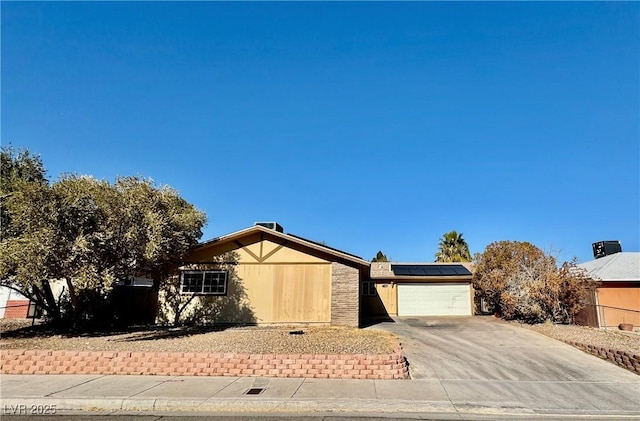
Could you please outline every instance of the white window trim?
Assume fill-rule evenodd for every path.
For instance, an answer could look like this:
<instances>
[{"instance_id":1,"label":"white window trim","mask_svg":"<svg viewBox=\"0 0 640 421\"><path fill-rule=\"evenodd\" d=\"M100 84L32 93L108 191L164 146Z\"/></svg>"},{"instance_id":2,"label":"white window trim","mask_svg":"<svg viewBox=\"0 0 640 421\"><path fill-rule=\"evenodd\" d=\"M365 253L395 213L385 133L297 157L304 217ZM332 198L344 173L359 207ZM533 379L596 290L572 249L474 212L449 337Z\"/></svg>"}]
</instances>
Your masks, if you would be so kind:
<instances>
[{"instance_id":1,"label":"white window trim","mask_svg":"<svg viewBox=\"0 0 640 421\"><path fill-rule=\"evenodd\" d=\"M180 293L183 294L197 295L218 296L226 296L228 291L228 271L222 270L183 270L180 274ZM223 280L223 292L204 292L204 278L207 273L221 273L224 275ZM184 274L202 274L202 290L198 292L190 291L184 291Z\"/></svg>"}]
</instances>

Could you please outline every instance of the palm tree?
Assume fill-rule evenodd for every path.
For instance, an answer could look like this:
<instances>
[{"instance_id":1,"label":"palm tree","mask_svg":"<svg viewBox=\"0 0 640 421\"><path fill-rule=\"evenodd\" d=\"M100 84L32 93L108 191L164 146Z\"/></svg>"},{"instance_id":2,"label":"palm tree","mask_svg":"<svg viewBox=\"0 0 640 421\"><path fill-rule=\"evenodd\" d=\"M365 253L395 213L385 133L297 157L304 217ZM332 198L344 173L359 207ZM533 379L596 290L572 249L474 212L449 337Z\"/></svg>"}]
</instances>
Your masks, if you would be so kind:
<instances>
[{"instance_id":1,"label":"palm tree","mask_svg":"<svg viewBox=\"0 0 640 421\"><path fill-rule=\"evenodd\" d=\"M376 255L371 261L374 262L388 262L389 260L387 256L381 251L378 251Z\"/></svg>"},{"instance_id":2,"label":"palm tree","mask_svg":"<svg viewBox=\"0 0 640 421\"><path fill-rule=\"evenodd\" d=\"M451 231L446 233L440 238L437 251L435 255L436 259L435 262L469 262L472 260L467 242L462 238L462 233L459 234L455 231Z\"/></svg>"}]
</instances>

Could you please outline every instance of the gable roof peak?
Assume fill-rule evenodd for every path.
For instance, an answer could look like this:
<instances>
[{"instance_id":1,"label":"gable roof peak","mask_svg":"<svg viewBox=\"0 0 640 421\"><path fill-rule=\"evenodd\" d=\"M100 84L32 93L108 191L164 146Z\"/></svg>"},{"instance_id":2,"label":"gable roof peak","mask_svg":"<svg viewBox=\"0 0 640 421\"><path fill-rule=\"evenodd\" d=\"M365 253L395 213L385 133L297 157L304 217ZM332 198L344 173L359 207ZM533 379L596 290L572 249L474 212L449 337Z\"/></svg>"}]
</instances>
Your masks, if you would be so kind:
<instances>
[{"instance_id":1,"label":"gable roof peak","mask_svg":"<svg viewBox=\"0 0 640 421\"><path fill-rule=\"evenodd\" d=\"M255 225L218 237L199 243L196 247L203 247L217 243L237 240L238 238L257 233L262 233L277 237L325 253L356 263L361 266L370 266L369 262L356 255L331 247L321 243L310 240L290 233L285 233L278 229L266 227L262 224L255 223Z\"/></svg>"}]
</instances>

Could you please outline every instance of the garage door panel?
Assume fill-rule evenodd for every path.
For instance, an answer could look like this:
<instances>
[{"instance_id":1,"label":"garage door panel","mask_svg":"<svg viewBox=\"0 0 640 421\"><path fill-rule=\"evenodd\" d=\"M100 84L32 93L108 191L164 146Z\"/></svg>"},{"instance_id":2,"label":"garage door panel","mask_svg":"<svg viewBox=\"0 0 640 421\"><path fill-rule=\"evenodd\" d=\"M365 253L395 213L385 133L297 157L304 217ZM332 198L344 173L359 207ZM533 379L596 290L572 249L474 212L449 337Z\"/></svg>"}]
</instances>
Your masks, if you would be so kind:
<instances>
[{"instance_id":1,"label":"garage door panel","mask_svg":"<svg viewBox=\"0 0 640 421\"><path fill-rule=\"evenodd\" d=\"M430 284L422 283L420 284L408 284L398 285L398 314L401 316L430 316L453 315L472 315L471 308L470 284Z\"/></svg>"}]
</instances>

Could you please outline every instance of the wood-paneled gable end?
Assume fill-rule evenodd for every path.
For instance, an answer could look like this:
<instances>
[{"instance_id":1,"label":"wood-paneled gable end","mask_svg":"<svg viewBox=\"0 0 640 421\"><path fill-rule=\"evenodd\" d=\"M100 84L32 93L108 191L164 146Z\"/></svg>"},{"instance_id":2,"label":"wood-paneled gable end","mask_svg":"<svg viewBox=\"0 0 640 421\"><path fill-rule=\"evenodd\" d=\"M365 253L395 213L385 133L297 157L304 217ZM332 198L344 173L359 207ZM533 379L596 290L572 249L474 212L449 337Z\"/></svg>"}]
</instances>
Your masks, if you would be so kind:
<instances>
[{"instance_id":1,"label":"wood-paneled gable end","mask_svg":"<svg viewBox=\"0 0 640 421\"><path fill-rule=\"evenodd\" d=\"M233 244L238 247L235 251L239 254L239 263L243 264L288 263L286 264L305 263L329 263L327 260L311 255L300 250L296 250L295 244L291 244L289 240L266 238L262 234L259 239L251 238L234 240Z\"/></svg>"},{"instance_id":2,"label":"wood-paneled gable end","mask_svg":"<svg viewBox=\"0 0 640 421\"><path fill-rule=\"evenodd\" d=\"M279 232L260 226L254 226L250 228L202 243L194 249L185 259L191 262L203 262L207 260L207 256L219 255L232 251L238 254L238 264L285 263L289 264L304 263L325 263L338 262L353 267L368 269L370 263L358 257L296 236Z\"/></svg>"}]
</instances>

